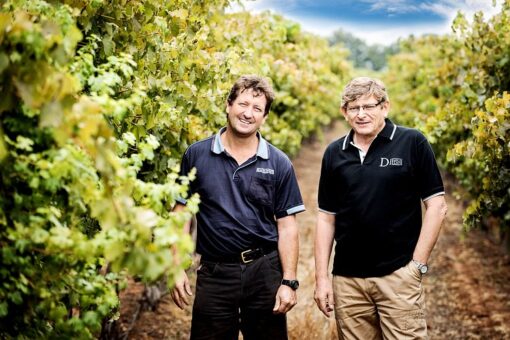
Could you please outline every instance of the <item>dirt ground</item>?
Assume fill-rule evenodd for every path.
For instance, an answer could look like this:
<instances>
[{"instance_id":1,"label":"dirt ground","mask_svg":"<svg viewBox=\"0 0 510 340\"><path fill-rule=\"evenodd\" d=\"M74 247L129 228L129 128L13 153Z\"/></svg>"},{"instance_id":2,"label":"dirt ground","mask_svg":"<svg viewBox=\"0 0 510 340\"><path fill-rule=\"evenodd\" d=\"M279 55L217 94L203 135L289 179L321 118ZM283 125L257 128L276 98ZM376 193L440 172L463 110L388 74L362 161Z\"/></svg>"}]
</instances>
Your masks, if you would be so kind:
<instances>
[{"instance_id":1,"label":"dirt ground","mask_svg":"<svg viewBox=\"0 0 510 340\"><path fill-rule=\"evenodd\" d=\"M504 252L503 247L479 230L470 231L467 235L462 233L462 215L465 203L453 197L454 187L451 180L446 180L447 190L448 214L439 239L430 261L430 271L424 278L428 312L427 316L430 339L510 339L510 257ZM333 318L327 319L319 312L313 300L314 282L313 239L316 210L317 185L323 150L328 143L346 133L346 128L339 122L324 132L323 136L305 144L299 154L293 161L307 210L298 216L300 231L300 258L298 270L298 278L301 283L298 293L298 305L287 315L290 339L336 339L336 332ZM169 295L164 296L155 310L141 310L137 313L143 293L143 286L139 283L131 282L128 287L121 295L121 307L120 328L124 338L133 339L188 339L191 319L191 306L182 312L173 303Z\"/></svg>"}]
</instances>

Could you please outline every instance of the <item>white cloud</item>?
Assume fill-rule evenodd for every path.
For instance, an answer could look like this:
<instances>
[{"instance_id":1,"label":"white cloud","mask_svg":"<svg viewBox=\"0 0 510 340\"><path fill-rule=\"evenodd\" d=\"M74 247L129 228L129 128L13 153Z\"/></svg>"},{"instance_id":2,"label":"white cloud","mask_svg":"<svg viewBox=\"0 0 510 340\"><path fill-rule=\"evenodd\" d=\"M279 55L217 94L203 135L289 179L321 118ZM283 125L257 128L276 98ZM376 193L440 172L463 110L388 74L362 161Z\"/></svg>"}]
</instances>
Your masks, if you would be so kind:
<instances>
[{"instance_id":1,"label":"white cloud","mask_svg":"<svg viewBox=\"0 0 510 340\"><path fill-rule=\"evenodd\" d=\"M459 9L469 20L476 11L483 11L485 17L487 18L499 12L501 8L501 3L505 0L497 0L498 6L494 8L491 0L431 0L419 3L419 5L408 0L358 0L367 4L370 11L385 10L391 16L398 14L406 14L422 12L434 13L446 19L441 23L412 25L408 23L398 27L392 26L359 24L318 17L305 17L293 14L297 8L303 6L304 0L260 0L256 1L244 0L245 8L250 11L257 12L268 10L278 13L289 19L300 23L303 30L325 37L329 36L336 30L340 28L353 34L371 44L377 43L387 45L411 34L418 36L425 34L446 34L451 33L451 24ZM241 7L234 5L230 11L238 11ZM313 0L315 3L321 0Z\"/></svg>"},{"instance_id":2,"label":"white cloud","mask_svg":"<svg viewBox=\"0 0 510 340\"><path fill-rule=\"evenodd\" d=\"M501 7L501 2L503 1L498 1L498 5L496 7L492 6L492 1L484 0L465 0L459 1L447 0L443 0L435 3L424 3L420 6L423 10L431 12L449 19L451 19L456 16L457 12L460 11L465 14L467 18L471 18L475 12L481 11L488 17L489 17L497 13Z\"/></svg>"},{"instance_id":3,"label":"white cloud","mask_svg":"<svg viewBox=\"0 0 510 340\"><path fill-rule=\"evenodd\" d=\"M396 41L400 38L412 35L419 36L423 34L446 34L451 32L450 23L446 23L441 25L420 24L416 25L408 25L396 27L382 26L369 26L365 23L361 24L356 24L324 19L294 18L287 16L287 18L300 23L303 30L320 36L327 37L340 28L364 40L369 44L377 44L388 45Z\"/></svg>"},{"instance_id":4,"label":"white cloud","mask_svg":"<svg viewBox=\"0 0 510 340\"><path fill-rule=\"evenodd\" d=\"M451 32L449 24L432 26L423 24L412 26L408 25L400 27L385 27L375 28L372 30L367 32L366 27L346 27L345 30L364 40L369 44L375 44L388 45L396 41L400 38L411 36L409 35L420 36L426 34L436 34L440 35L447 34Z\"/></svg>"},{"instance_id":5,"label":"white cloud","mask_svg":"<svg viewBox=\"0 0 510 340\"><path fill-rule=\"evenodd\" d=\"M361 2L369 4L369 9L372 11L381 11L386 12L389 14L401 14L414 13L426 11L449 19L455 16L458 10L460 10L469 17L473 15L477 11L482 11L491 15L495 13L500 6L496 8L492 5L492 1L488 0L441 0L421 2L418 3L406 0L360 0ZM502 0L496 1L501 5Z\"/></svg>"},{"instance_id":6,"label":"white cloud","mask_svg":"<svg viewBox=\"0 0 510 340\"><path fill-rule=\"evenodd\" d=\"M419 11L419 7L405 0L360 0L364 3L370 4L370 11L385 11L389 13L389 14L393 14L397 13L399 14L410 13Z\"/></svg>"}]
</instances>

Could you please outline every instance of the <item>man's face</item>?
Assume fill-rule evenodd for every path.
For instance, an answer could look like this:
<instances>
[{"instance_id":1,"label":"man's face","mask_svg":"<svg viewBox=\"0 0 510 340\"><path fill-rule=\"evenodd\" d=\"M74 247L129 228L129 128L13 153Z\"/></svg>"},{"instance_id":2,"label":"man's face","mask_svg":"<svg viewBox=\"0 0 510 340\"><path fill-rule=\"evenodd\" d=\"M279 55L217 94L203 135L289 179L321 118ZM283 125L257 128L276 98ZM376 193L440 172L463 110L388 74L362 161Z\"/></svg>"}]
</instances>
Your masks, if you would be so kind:
<instances>
[{"instance_id":1,"label":"man's face","mask_svg":"<svg viewBox=\"0 0 510 340\"><path fill-rule=\"evenodd\" d=\"M355 101L348 103L346 107L341 109L344 116L355 132L357 134L364 137L375 137L383 128L385 124L385 118L387 117L390 105L388 101L380 102L373 96L364 96L359 98Z\"/></svg>"},{"instance_id":2,"label":"man's face","mask_svg":"<svg viewBox=\"0 0 510 340\"><path fill-rule=\"evenodd\" d=\"M248 89L238 95L238 96L231 105L227 103L226 111L227 113L228 128L230 128L234 134L246 137L255 134L260 127L265 121L267 117L264 114L265 107L267 102L265 96L261 93L254 93L252 89Z\"/></svg>"}]
</instances>

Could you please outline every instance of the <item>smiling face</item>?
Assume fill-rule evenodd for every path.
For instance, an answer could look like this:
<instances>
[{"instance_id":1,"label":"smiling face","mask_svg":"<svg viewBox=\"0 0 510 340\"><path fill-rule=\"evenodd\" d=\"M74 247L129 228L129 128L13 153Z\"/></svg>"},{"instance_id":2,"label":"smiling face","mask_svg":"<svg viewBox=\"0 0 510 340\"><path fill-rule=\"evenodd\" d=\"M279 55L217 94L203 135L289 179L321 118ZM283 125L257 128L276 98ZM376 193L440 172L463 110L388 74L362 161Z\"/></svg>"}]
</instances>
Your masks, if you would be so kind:
<instances>
[{"instance_id":1,"label":"smiling face","mask_svg":"<svg viewBox=\"0 0 510 340\"><path fill-rule=\"evenodd\" d=\"M349 102L346 106L341 108L343 115L358 136L364 139L372 139L385 127L385 119L388 114L390 105L388 101L384 101L380 102L374 95L365 95L353 101ZM362 109L367 107L370 109ZM358 110L352 109L354 108L358 108ZM379 105L373 106L378 103Z\"/></svg>"},{"instance_id":2,"label":"smiling face","mask_svg":"<svg viewBox=\"0 0 510 340\"><path fill-rule=\"evenodd\" d=\"M227 125L233 134L239 137L249 137L255 134L260 127L265 121L267 117L265 110L267 102L265 95L252 89L246 89L238 95L236 99L231 104L227 103L226 111L227 113Z\"/></svg>"}]
</instances>

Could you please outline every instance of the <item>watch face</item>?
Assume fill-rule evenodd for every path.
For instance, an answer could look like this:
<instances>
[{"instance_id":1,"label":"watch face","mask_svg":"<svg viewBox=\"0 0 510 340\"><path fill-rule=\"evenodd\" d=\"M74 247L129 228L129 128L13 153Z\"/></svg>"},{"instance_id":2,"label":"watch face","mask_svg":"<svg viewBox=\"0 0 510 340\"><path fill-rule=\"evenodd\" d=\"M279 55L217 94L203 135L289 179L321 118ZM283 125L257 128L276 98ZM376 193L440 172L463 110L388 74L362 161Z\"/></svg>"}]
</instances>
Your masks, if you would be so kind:
<instances>
[{"instance_id":1,"label":"watch face","mask_svg":"<svg viewBox=\"0 0 510 340\"><path fill-rule=\"evenodd\" d=\"M423 274L427 273L428 270L428 266L425 264L419 263L421 262L416 261L413 259L412 261L421 274Z\"/></svg>"}]
</instances>

